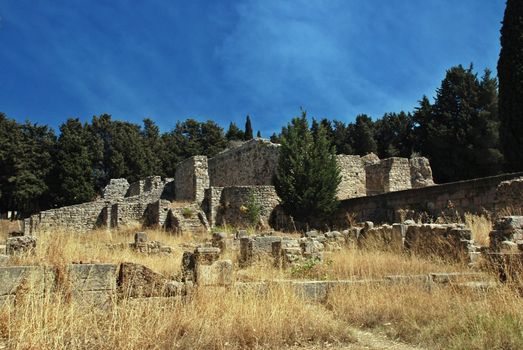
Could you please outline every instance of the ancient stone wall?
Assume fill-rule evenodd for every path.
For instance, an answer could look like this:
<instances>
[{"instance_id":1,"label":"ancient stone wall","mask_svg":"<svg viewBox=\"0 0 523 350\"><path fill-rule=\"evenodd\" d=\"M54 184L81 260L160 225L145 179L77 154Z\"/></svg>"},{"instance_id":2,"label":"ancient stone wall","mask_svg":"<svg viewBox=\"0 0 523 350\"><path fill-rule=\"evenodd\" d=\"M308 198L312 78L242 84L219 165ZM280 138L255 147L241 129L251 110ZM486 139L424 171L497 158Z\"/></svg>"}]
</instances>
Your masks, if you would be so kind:
<instances>
[{"instance_id":1,"label":"ancient stone wall","mask_svg":"<svg viewBox=\"0 0 523 350\"><path fill-rule=\"evenodd\" d=\"M504 181L500 183L496 191L496 208L499 210L504 210L508 213L514 214L516 213L523 214L523 177L519 177L512 180Z\"/></svg>"},{"instance_id":2,"label":"ancient stone wall","mask_svg":"<svg viewBox=\"0 0 523 350\"><path fill-rule=\"evenodd\" d=\"M361 221L369 220L377 222L398 222L402 220L405 213L423 213L435 217L450 209L461 215L466 212L475 213L481 213L484 209L491 210L495 209L497 188L500 182L523 176L523 173L514 173L438 185L386 193L369 197L354 198L341 201L339 209L335 215L340 221L345 219L347 214L354 214Z\"/></svg>"},{"instance_id":3,"label":"ancient stone wall","mask_svg":"<svg viewBox=\"0 0 523 350\"><path fill-rule=\"evenodd\" d=\"M221 206L221 199L223 187L211 187L205 190L205 199L203 203L203 209L207 216L210 226L212 227L216 226L216 221L221 213L220 214Z\"/></svg>"},{"instance_id":4,"label":"ancient stone wall","mask_svg":"<svg viewBox=\"0 0 523 350\"><path fill-rule=\"evenodd\" d=\"M424 157L413 157L409 160L410 166L411 184L412 188L417 188L429 186L434 185L433 177L431 167L428 159Z\"/></svg>"},{"instance_id":5,"label":"ancient stone wall","mask_svg":"<svg viewBox=\"0 0 523 350\"><path fill-rule=\"evenodd\" d=\"M373 195L412 188L411 181L411 167L408 159L406 158L393 157L391 158L383 159L376 163L371 163L365 167L366 177L366 195Z\"/></svg>"},{"instance_id":6,"label":"ancient stone wall","mask_svg":"<svg viewBox=\"0 0 523 350\"><path fill-rule=\"evenodd\" d=\"M125 178L121 178L117 179L111 179L108 185L104 188L102 197L107 200L117 200L125 197L128 191L130 186L128 182Z\"/></svg>"},{"instance_id":7,"label":"ancient stone wall","mask_svg":"<svg viewBox=\"0 0 523 350\"><path fill-rule=\"evenodd\" d=\"M145 211L146 211L148 204L146 201L124 201L113 204L111 207L110 214L110 227L115 228L142 223Z\"/></svg>"},{"instance_id":8,"label":"ancient stone wall","mask_svg":"<svg viewBox=\"0 0 523 350\"><path fill-rule=\"evenodd\" d=\"M275 190L273 186L235 186L222 188L219 202L216 197L220 190L210 191L206 192L208 196L215 196L206 200L208 204L207 214L213 226L229 225L241 227L252 225L249 219L248 211L250 202L252 197L254 203L259 209L260 218L262 225L268 226L270 218L278 204L278 198Z\"/></svg>"},{"instance_id":9,"label":"ancient stone wall","mask_svg":"<svg viewBox=\"0 0 523 350\"><path fill-rule=\"evenodd\" d=\"M38 230L47 231L60 228L74 232L86 232L102 226L108 226L107 210L102 210L109 205L109 202L103 201L92 202L75 205L44 211L34 215L29 218L24 220L24 234L32 234Z\"/></svg>"},{"instance_id":10,"label":"ancient stone wall","mask_svg":"<svg viewBox=\"0 0 523 350\"><path fill-rule=\"evenodd\" d=\"M206 156L194 156L183 161L177 164L175 175L175 199L178 201L195 201L199 203L203 202L205 189L209 187L208 161Z\"/></svg>"},{"instance_id":11,"label":"ancient stone wall","mask_svg":"<svg viewBox=\"0 0 523 350\"><path fill-rule=\"evenodd\" d=\"M217 155L209 160L209 168L210 186L216 187L239 186L268 185L272 185L272 179L276 169L279 155L279 145L264 139L254 139L245 143L239 147L227 150Z\"/></svg>"},{"instance_id":12,"label":"ancient stone wall","mask_svg":"<svg viewBox=\"0 0 523 350\"><path fill-rule=\"evenodd\" d=\"M337 193L338 200L364 196L366 195L366 174L362 158L356 155L337 155L336 159L339 167L340 167L342 180L338 188L338 195Z\"/></svg>"},{"instance_id":13,"label":"ancient stone wall","mask_svg":"<svg viewBox=\"0 0 523 350\"><path fill-rule=\"evenodd\" d=\"M44 231L61 228L73 232L86 232L99 227L113 228L142 222L148 204L158 200L163 197L172 198L171 189L173 183L171 179L162 180L160 176L151 176L130 186L126 197L121 197L125 183L119 179L110 183L103 193L109 195L107 199L47 210L34 215L24 220L24 233L28 235L40 230ZM134 195L129 197L129 193Z\"/></svg>"}]
</instances>

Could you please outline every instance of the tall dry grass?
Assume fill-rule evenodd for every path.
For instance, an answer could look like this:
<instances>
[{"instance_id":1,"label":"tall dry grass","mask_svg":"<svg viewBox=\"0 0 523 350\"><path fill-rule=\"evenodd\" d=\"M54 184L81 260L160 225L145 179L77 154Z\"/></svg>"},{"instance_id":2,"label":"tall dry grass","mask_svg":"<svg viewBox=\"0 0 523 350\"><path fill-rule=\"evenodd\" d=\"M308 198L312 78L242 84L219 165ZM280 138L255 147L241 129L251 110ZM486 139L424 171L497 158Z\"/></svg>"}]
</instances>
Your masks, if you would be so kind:
<instances>
[{"instance_id":1,"label":"tall dry grass","mask_svg":"<svg viewBox=\"0 0 523 350\"><path fill-rule=\"evenodd\" d=\"M167 276L172 276L180 273L181 259L185 245L191 246L208 237L189 234L181 235L174 235L158 230L146 230L149 240L157 240L173 248L173 253L169 255L149 255L135 252L127 247L127 243L134 242L134 233L140 229L132 227L116 231L101 230L85 233L73 233L63 230L59 230L37 233L38 240L35 256L25 256L11 260L11 265L60 265L74 262L79 263L111 263L132 262L144 265ZM110 247L122 243L125 248Z\"/></svg>"},{"instance_id":2,"label":"tall dry grass","mask_svg":"<svg viewBox=\"0 0 523 350\"><path fill-rule=\"evenodd\" d=\"M6 306L0 309L0 337L7 339L10 349L228 349L234 349L259 347L274 348L297 344L349 342L353 340L347 323L335 319L332 313L319 304L307 303L299 298L287 287L273 286L264 293L254 290L239 291L232 289L200 289L187 300L175 299L154 299L124 300L118 303L111 303L107 308L94 308L81 302L69 301L57 294L50 295L45 298L31 297L18 303L15 308Z\"/></svg>"},{"instance_id":3,"label":"tall dry grass","mask_svg":"<svg viewBox=\"0 0 523 350\"><path fill-rule=\"evenodd\" d=\"M475 242L482 246L489 246L489 232L493 230L493 225L491 216L486 214L482 215L477 215L466 213L465 216L465 222L468 228L471 230L472 236Z\"/></svg>"},{"instance_id":4,"label":"tall dry grass","mask_svg":"<svg viewBox=\"0 0 523 350\"><path fill-rule=\"evenodd\" d=\"M413 344L420 344L431 349L523 349L523 301L516 291L505 286L488 292L479 292L466 289L447 287L434 288L429 290L410 285L385 286L381 285L367 285L343 290L339 289L329 295L328 308L334 312L336 318L362 327L377 329L385 332L389 337Z\"/></svg>"}]
</instances>

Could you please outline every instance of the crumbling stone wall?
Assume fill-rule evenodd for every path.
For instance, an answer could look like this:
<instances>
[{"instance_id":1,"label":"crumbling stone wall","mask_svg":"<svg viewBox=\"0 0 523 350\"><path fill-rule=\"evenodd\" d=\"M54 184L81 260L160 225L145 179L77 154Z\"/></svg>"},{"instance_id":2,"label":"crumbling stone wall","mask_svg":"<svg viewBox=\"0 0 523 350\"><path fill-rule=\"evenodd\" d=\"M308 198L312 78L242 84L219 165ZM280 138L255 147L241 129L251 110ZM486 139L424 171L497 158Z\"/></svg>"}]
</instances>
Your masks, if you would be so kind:
<instances>
[{"instance_id":1,"label":"crumbling stone wall","mask_svg":"<svg viewBox=\"0 0 523 350\"><path fill-rule=\"evenodd\" d=\"M366 195L366 174L363 161L358 155L337 155L336 159L341 171L341 176L342 180L339 186L337 195L338 199L345 199L364 196Z\"/></svg>"},{"instance_id":2,"label":"crumbling stone wall","mask_svg":"<svg viewBox=\"0 0 523 350\"><path fill-rule=\"evenodd\" d=\"M408 159L396 157L383 159L376 163L371 163L365 167L366 177L366 195L373 195L390 192L408 189L412 188L411 181L411 167Z\"/></svg>"},{"instance_id":3,"label":"crumbling stone wall","mask_svg":"<svg viewBox=\"0 0 523 350\"><path fill-rule=\"evenodd\" d=\"M102 226L108 226L107 208L108 202L104 201L96 201L44 211L34 215L29 218L24 220L24 234L28 235L33 233L38 230L46 231L60 228L76 232L86 232Z\"/></svg>"},{"instance_id":4,"label":"crumbling stone wall","mask_svg":"<svg viewBox=\"0 0 523 350\"><path fill-rule=\"evenodd\" d=\"M506 210L510 212L521 212L523 215L523 177L519 177L514 179L501 182L497 188L495 196L496 208L499 210Z\"/></svg>"},{"instance_id":5,"label":"crumbling stone wall","mask_svg":"<svg viewBox=\"0 0 523 350\"><path fill-rule=\"evenodd\" d=\"M424 157L414 157L409 160L410 166L411 184L412 188L419 188L434 185L433 177L431 167L428 159Z\"/></svg>"},{"instance_id":6,"label":"crumbling stone wall","mask_svg":"<svg viewBox=\"0 0 523 350\"><path fill-rule=\"evenodd\" d=\"M194 201L199 203L203 202L205 189L209 187L208 161L206 156L194 156L177 164L175 175L175 199L179 201Z\"/></svg>"},{"instance_id":7,"label":"crumbling stone wall","mask_svg":"<svg viewBox=\"0 0 523 350\"><path fill-rule=\"evenodd\" d=\"M29 235L39 230L43 231L60 228L74 232L86 232L100 227L115 228L124 225L142 222L148 204L159 200L165 193L170 191L172 184L172 179L163 180L158 176L151 176L130 186L135 188L126 192L137 195L121 197L125 183L119 179L110 183L104 191L108 198L91 202L43 211L24 220L24 234Z\"/></svg>"},{"instance_id":8,"label":"crumbling stone wall","mask_svg":"<svg viewBox=\"0 0 523 350\"><path fill-rule=\"evenodd\" d=\"M113 228L141 223L143 221L144 213L147 209L148 203L143 201L123 201L114 204L111 206L110 217L110 227Z\"/></svg>"},{"instance_id":9,"label":"crumbling stone wall","mask_svg":"<svg viewBox=\"0 0 523 350\"><path fill-rule=\"evenodd\" d=\"M125 178L121 178L117 179L111 179L108 185L104 188L102 197L107 200L116 200L121 199L125 197L128 191L130 186L128 182Z\"/></svg>"},{"instance_id":10,"label":"crumbling stone wall","mask_svg":"<svg viewBox=\"0 0 523 350\"><path fill-rule=\"evenodd\" d=\"M209 220L214 225L229 225L243 227L251 225L247 211L251 195L256 206L259 206L260 214L260 220L262 224L268 226L272 213L279 203L278 197L273 186L236 186L222 188L219 202L216 196L219 192L217 189L208 191L207 195L212 197L205 200L208 205L207 213Z\"/></svg>"},{"instance_id":11,"label":"crumbling stone wall","mask_svg":"<svg viewBox=\"0 0 523 350\"><path fill-rule=\"evenodd\" d=\"M268 185L272 185L272 179L277 167L279 152L279 145L264 139L253 139L243 144L242 146L227 150L217 155L209 160L209 168L210 186L216 187L239 186Z\"/></svg>"},{"instance_id":12,"label":"crumbling stone wall","mask_svg":"<svg viewBox=\"0 0 523 350\"><path fill-rule=\"evenodd\" d=\"M207 216L210 226L212 227L216 226L216 221L223 215L221 212L222 207L221 206L221 199L223 187L211 187L205 190L205 199L203 204L203 208Z\"/></svg>"}]
</instances>

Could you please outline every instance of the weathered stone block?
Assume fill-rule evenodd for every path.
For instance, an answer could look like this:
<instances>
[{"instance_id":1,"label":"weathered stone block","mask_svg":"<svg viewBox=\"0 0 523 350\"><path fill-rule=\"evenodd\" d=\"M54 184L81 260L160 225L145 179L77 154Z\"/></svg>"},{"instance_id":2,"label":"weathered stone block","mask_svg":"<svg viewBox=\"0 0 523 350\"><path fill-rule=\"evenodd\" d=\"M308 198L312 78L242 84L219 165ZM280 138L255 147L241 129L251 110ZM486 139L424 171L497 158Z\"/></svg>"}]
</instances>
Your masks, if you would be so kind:
<instances>
[{"instance_id":1,"label":"weathered stone block","mask_svg":"<svg viewBox=\"0 0 523 350\"><path fill-rule=\"evenodd\" d=\"M168 279L162 275L142 265L133 263L121 263L118 278L118 289L120 294L125 297L152 297L165 296L169 294L167 287Z\"/></svg>"},{"instance_id":2,"label":"weathered stone block","mask_svg":"<svg viewBox=\"0 0 523 350\"><path fill-rule=\"evenodd\" d=\"M205 264L196 264L196 283L198 286L202 286L219 285L217 286L231 285L233 282L233 266L231 260L218 260L209 265Z\"/></svg>"},{"instance_id":3,"label":"weathered stone block","mask_svg":"<svg viewBox=\"0 0 523 350\"><path fill-rule=\"evenodd\" d=\"M29 254L34 254L36 247L37 238L33 236L18 236L12 237L7 239L6 246L6 252L8 255Z\"/></svg>"},{"instance_id":4,"label":"weathered stone block","mask_svg":"<svg viewBox=\"0 0 523 350\"><path fill-rule=\"evenodd\" d=\"M43 293L44 291L48 291L54 288L55 278L54 271L53 269L40 266L11 266L9 267L0 267L0 295L7 295L14 294L21 289L29 289L34 292L39 293Z\"/></svg>"},{"instance_id":5,"label":"weathered stone block","mask_svg":"<svg viewBox=\"0 0 523 350\"><path fill-rule=\"evenodd\" d=\"M114 264L73 264L68 267L69 280L73 290L84 291L112 290L116 289L117 272L118 266Z\"/></svg>"}]
</instances>

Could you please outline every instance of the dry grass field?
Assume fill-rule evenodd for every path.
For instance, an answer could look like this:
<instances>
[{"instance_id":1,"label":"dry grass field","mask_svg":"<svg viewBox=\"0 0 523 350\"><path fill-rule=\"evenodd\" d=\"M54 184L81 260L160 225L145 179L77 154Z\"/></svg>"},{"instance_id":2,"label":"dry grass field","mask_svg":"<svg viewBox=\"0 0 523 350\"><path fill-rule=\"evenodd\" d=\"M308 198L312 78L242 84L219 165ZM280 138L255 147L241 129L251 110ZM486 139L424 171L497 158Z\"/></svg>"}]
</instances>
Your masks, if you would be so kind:
<instances>
[{"instance_id":1,"label":"dry grass field","mask_svg":"<svg viewBox=\"0 0 523 350\"><path fill-rule=\"evenodd\" d=\"M14 304L6 303L0 306L0 339L11 349L209 349L286 348L299 349L326 348L369 349L523 349L523 302L517 289L507 285L482 292L450 285L438 285L428 288L415 284L386 285L369 283L333 290L324 303L305 300L296 295L288 284L271 284L267 292L213 287L201 288L186 298L166 298L132 299L115 301L102 308L71 299L59 291L44 297L29 293L18 298ZM209 238L201 235L172 236L160 231L147 231L149 237L174 247L172 256L146 256L127 249L120 250L108 249L107 243L131 242L136 228L112 233L102 231L81 235L64 232L41 233L35 257L20 258L12 264L40 264L60 266L72 262L137 262L170 277L179 275L183 248ZM325 263L284 270L275 269L269 261L261 261L244 270L235 269L236 279L254 281L277 279L374 279L389 275L468 271L466 266L389 252L348 249L325 254ZM368 344L358 335L362 329L373 334L386 335L387 341ZM490 224L477 217L475 232Z\"/></svg>"}]
</instances>

